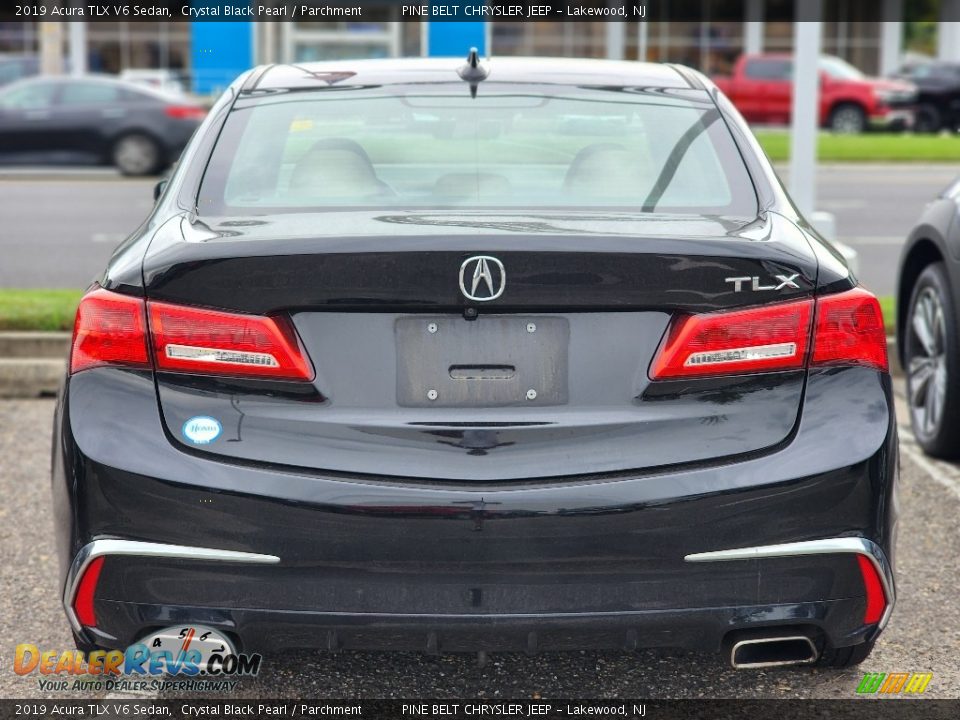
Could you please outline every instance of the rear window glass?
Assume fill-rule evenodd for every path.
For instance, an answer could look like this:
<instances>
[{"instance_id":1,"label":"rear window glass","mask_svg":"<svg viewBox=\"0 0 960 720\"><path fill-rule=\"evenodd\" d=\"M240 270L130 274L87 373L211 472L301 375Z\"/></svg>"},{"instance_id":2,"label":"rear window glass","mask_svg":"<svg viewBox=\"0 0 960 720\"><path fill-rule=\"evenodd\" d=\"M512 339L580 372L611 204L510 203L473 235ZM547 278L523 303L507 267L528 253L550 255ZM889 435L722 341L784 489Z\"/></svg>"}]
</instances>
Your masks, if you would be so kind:
<instances>
[{"instance_id":1,"label":"rear window glass","mask_svg":"<svg viewBox=\"0 0 960 720\"><path fill-rule=\"evenodd\" d=\"M549 207L621 208L651 212L689 212L747 216L756 214L756 196L736 146L712 102L702 91L676 91L617 88L593 90L484 84L473 99L466 84L277 93L240 101L228 118L200 187L200 215L246 215L350 207Z\"/></svg>"}]
</instances>

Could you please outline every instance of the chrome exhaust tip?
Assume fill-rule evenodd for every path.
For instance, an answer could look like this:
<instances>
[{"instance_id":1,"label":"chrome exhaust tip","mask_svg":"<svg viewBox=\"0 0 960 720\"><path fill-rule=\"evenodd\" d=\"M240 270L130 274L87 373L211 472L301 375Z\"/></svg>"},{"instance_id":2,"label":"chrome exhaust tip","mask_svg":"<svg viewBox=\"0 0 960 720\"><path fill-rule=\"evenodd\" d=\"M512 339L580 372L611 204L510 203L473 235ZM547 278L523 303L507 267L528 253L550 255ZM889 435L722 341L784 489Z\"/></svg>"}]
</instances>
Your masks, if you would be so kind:
<instances>
[{"instance_id":1,"label":"chrome exhaust tip","mask_svg":"<svg viewBox=\"0 0 960 720\"><path fill-rule=\"evenodd\" d=\"M748 669L811 664L817 661L819 653L812 639L803 635L787 635L781 636L757 637L745 638L734 643L731 648L730 661L733 668L740 669Z\"/></svg>"}]
</instances>

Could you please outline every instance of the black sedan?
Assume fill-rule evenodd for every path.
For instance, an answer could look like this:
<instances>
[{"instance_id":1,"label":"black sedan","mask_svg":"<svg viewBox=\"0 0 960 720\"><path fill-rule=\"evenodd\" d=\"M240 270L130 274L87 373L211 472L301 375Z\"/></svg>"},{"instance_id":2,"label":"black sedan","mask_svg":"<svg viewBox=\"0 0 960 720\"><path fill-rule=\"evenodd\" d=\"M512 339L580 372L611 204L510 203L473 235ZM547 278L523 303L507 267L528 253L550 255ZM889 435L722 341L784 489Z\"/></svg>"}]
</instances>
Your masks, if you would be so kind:
<instances>
[{"instance_id":1,"label":"black sedan","mask_svg":"<svg viewBox=\"0 0 960 720\"><path fill-rule=\"evenodd\" d=\"M918 132L934 133L945 129L953 131L960 128L960 63L952 62L938 61L907 66L898 73L897 77L909 80L917 86L918 94L915 125L914 129Z\"/></svg>"},{"instance_id":2,"label":"black sedan","mask_svg":"<svg viewBox=\"0 0 960 720\"><path fill-rule=\"evenodd\" d=\"M897 325L898 351L907 376L907 394L914 434L921 447L932 456L947 459L960 457L960 338L958 295L960 289L960 265L958 251L960 247L960 179L927 206L911 233L902 253L898 284Z\"/></svg>"},{"instance_id":3,"label":"black sedan","mask_svg":"<svg viewBox=\"0 0 960 720\"><path fill-rule=\"evenodd\" d=\"M206 114L202 106L184 97L169 95L136 84L98 76L80 77L38 77L13 83L0 90L0 164L113 164L125 175L145 175L157 173L175 161Z\"/></svg>"},{"instance_id":4,"label":"black sedan","mask_svg":"<svg viewBox=\"0 0 960 720\"><path fill-rule=\"evenodd\" d=\"M469 58L262 66L241 76L219 100L189 145L147 222L119 250L80 304L69 366L56 417L53 483L65 610L80 648L125 648L147 637L149 648L205 637L244 653L302 647L412 649L434 652L659 646L721 650L736 667L805 664L844 667L864 660L892 612L898 447L879 302L795 210L741 117L706 77L679 66L595 61L501 59L483 62Z\"/></svg>"}]
</instances>

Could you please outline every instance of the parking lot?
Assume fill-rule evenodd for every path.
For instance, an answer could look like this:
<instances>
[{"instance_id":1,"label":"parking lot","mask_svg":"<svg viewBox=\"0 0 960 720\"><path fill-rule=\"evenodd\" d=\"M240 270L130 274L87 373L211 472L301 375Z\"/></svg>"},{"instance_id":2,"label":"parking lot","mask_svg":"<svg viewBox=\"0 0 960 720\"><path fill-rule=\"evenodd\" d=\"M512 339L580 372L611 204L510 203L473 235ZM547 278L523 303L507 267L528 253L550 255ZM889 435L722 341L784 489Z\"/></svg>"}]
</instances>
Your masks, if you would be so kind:
<instances>
[{"instance_id":1,"label":"parking lot","mask_svg":"<svg viewBox=\"0 0 960 720\"><path fill-rule=\"evenodd\" d=\"M902 449L901 514L898 550L898 602L889 626L871 657L858 669L831 671L804 669L733 671L717 656L683 652L595 652L493 655L487 667L479 668L473 655L452 655L433 657L421 654L327 653L296 653L266 657L259 678L242 681L234 697L413 698L699 698L703 697L852 698L863 672L933 672L925 698L960 698L960 667L955 658L960 645L960 599L953 584L960 573L960 535L955 528L960 511L960 469L920 457L901 416ZM57 651L71 647L69 631L58 602L48 476L53 400L0 401L0 497L0 545L4 548L0 574L0 697L40 698L36 676L20 677L12 672L14 646L26 642ZM45 693L51 697L76 698L76 693Z\"/></svg>"},{"instance_id":2,"label":"parking lot","mask_svg":"<svg viewBox=\"0 0 960 720\"><path fill-rule=\"evenodd\" d=\"M0 169L0 215L4 220L4 230L0 235L0 287L45 288L84 288L102 270L114 247L142 222L151 209L154 179L125 179L108 169L28 169L20 170ZM818 208L835 214L839 238L859 251L861 281L878 295L892 295L895 290L895 271L902 243L925 204L937 196L958 174L953 165L927 165L843 164L820 166L818 177ZM786 177L786 167L777 167L782 177Z\"/></svg>"},{"instance_id":3,"label":"parking lot","mask_svg":"<svg viewBox=\"0 0 960 720\"><path fill-rule=\"evenodd\" d=\"M898 603L889 627L869 660L859 669L835 672L806 669L735 672L718 656L677 652L586 652L536 655L497 654L481 669L472 655L431 656L421 654L305 653L266 657L259 678L240 682L237 697L551 698L576 697L698 698L703 697L852 698L863 672L933 672L927 698L960 697L960 602L952 583L960 574L960 537L955 528L960 506L960 468L922 458L905 428L902 432L901 524L898 551ZM4 171L0 175L0 214L6 226L0 236L0 287L83 287L101 270L114 246L144 218L152 204L152 180L126 180L107 170ZM11 671L15 644L27 642L58 651L72 646L57 596L48 477L53 400L0 401L0 536L5 560L0 566L0 697L40 698L36 676L20 678ZM903 239L924 205L951 181L955 173L951 166L840 165L820 167L818 207L836 214L841 238L860 252L861 280L879 294L894 293L896 265Z\"/></svg>"}]
</instances>

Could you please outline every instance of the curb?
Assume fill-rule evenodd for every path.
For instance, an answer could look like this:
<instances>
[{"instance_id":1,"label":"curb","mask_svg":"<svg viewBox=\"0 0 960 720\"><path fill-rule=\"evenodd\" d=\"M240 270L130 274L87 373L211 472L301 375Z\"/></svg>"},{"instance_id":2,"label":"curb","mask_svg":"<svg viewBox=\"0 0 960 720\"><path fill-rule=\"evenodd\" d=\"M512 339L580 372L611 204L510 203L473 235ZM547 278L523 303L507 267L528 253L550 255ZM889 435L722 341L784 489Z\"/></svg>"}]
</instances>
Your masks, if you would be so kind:
<instances>
[{"instance_id":1,"label":"curb","mask_svg":"<svg viewBox=\"0 0 960 720\"><path fill-rule=\"evenodd\" d=\"M56 396L65 371L65 359L41 358L0 358L0 399L25 399Z\"/></svg>"},{"instance_id":2,"label":"curb","mask_svg":"<svg viewBox=\"0 0 960 720\"><path fill-rule=\"evenodd\" d=\"M71 338L71 333L67 332L12 331L8 332L0 332L0 358L62 358L66 356Z\"/></svg>"},{"instance_id":3,"label":"curb","mask_svg":"<svg viewBox=\"0 0 960 720\"><path fill-rule=\"evenodd\" d=\"M0 399L26 399L56 396L64 375L71 334L66 332L0 332Z\"/></svg>"}]
</instances>

